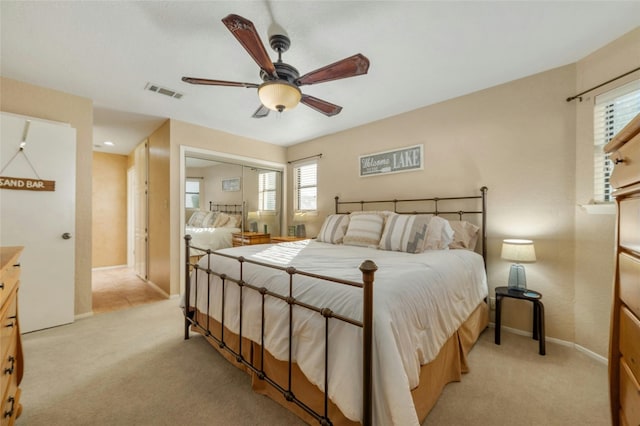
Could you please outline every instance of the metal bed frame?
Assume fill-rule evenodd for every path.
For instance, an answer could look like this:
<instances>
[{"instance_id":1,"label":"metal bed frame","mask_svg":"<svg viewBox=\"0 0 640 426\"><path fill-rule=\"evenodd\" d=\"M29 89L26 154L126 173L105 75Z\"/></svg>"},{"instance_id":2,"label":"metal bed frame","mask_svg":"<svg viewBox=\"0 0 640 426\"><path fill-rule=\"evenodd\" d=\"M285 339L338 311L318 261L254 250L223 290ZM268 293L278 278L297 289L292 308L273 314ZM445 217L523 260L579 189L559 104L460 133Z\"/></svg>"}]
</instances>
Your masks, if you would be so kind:
<instances>
[{"instance_id":1,"label":"metal bed frame","mask_svg":"<svg viewBox=\"0 0 640 426\"><path fill-rule=\"evenodd\" d=\"M294 306L316 312L325 318L324 389L328 389L329 319L342 321L363 329L363 403L362 425L368 426L372 424L372 400L373 292L374 276L377 266L372 260L366 260L358 267L362 273L362 282L343 280L336 277L325 276L298 270L293 267L282 267L245 258L203 249L207 254L207 267L190 263L190 255L191 245L191 235L185 235L185 256L186 261L185 276L185 299L184 314L185 318L184 339L189 339L189 329L192 327L217 343L220 349L228 352L235 358L236 362L243 365L280 392L286 400L298 406L324 426L333 425L328 416L329 399L325 390L322 412L316 412L292 393L292 356L293 312ZM336 214L341 206L358 203L363 211L365 205L388 203L393 203L393 211L402 214L434 214L438 215L455 214L461 219L465 214L481 214L482 230L482 254L486 264L486 197L487 187L481 187L479 196L373 201L341 201L335 196ZM289 306L289 340L288 379L286 384L278 383L264 372L264 333L265 301L268 296L285 301ZM328 307L318 307L296 300L293 294L295 276L305 276L362 289L363 313L362 321L337 314ZM213 275L222 280L222 291L221 295L222 311L220 322L220 339L212 334L210 323L210 283L205 296L207 301L206 324L199 323L197 319L198 289L195 285L194 308L190 307L191 293L191 275L205 273L209 284ZM262 301L261 332L260 351L259 363L254 361L253 344L248 358L243 355L242 346L243 334L242 323L244 291L254 291L260 293ZM275 293L258 283L249 283L243 279L243 271L245 263L282 271L287 274L289 283L288 294ZM230 347L225 340L225 285L235 285L240 289L239 306L239 314L238 352ZM239 266L238 279L212 269L212 255L235 259ZM439 210L438 203L459 200L474 200L481 199L481 210L458 211ZM411 211L398 211L398 203L433 202L436 208L425 212Z\"/></svg>"},{"instance_id":2,"label":"metal bed frame","mask_svg":"<svg viewBox=\"0 0 640 426\"><path fill-rule=\"evenodd\" d=\"M229 204L213 203L213 201L209 201L209 210L211 211L227 213L232 214L243 214L244 208L244 203L240 204Z\"/></svg>"}]
</instances>

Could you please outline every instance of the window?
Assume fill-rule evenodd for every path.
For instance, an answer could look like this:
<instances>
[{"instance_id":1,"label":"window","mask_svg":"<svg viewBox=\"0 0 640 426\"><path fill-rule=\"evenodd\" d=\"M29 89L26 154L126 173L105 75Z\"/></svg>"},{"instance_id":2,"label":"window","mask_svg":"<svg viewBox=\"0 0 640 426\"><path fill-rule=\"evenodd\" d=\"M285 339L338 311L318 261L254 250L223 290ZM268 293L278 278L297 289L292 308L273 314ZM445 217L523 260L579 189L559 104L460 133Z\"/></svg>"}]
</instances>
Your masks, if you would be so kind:
<instances>
[{"instance_id":1,"label":"window","mask_svg":"<svg viewBox=\"0 0 640 426\"><path fill-rule=\"evenodd\" d=\"M185 193L185 208L200 208L200 203L201 183L199 179L187 178L186 182Z\"/></svg>"},{"instance_id":2,"label":"window","mask_svg":"<svg viewBox=\"0 0 640 426\"><path fill-rule=\"evenodd\" d=\"M313 211L317 210L317 162L300 165L294 167L294 209L297 211Z\"/></svg>"},{"instance_id":3,"label":"window","mask_svg":"<svg viewBox=\"0 0 640 426\"><path fill-rule=\"evenodd\" d=\"M594 202L611 202L611 187L609 181L612 168L612 164L607 155L603 151L604 146L634 117L640 112L640 79L630 83L596 97L594 112Z\"/></svg>"},{"instance_id":4,"label":"window","mask_svg":"<svg viewBox=\"0 0 640 426\"><path fill-rule=\"evenodd\" d=\"M276 180L277 176L277 172L273 171L264 171L259 173L258 177L259 181L259 186L258 190L259 194L259 210L264 211L276 211L276 196L277 184Z\"/></svg>"}]
</instances>

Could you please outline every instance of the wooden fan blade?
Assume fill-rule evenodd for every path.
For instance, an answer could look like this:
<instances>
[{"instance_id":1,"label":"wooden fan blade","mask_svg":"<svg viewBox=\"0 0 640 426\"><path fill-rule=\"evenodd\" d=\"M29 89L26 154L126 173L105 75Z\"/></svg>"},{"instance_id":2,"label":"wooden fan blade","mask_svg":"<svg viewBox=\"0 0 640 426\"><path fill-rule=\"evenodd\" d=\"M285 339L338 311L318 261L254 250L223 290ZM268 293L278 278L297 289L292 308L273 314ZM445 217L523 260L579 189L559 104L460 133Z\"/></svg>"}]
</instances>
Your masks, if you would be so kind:
<instances>
[{"instance_id":1,"label":"wooden fan blade","mask_svg":"<svg viewBox=\"0 0 640 426\"><path fill-rule=\"evenodd\" d=\"M182 77L182 81L193 84L204 85L225 86L238 87L253 88L257 88L260 86L257 84L251 83L237 82L218 80L204 79L200 78L186 77Z\"/></svg>"},{"instance_id":2,"label":"wooden fan blade","mask_svg":"<svg viewBox=\"0 0 640 426\"><path fill-rule=\"evenodd\" d=\"M252 22L238 15L231 14L221 20L242 45L262 70L278 79L275 68Z\"/></svg>"},{"instance_id":3,"label":"wooden fan blade","mask_svg":"<svg viewBox=\"0 0 640 426\"><path fill-rule=\"evenodd\" d=\"M333 116L341 113L342 107L328 102L308 95L303 95L300 102L321 113L327 116Z\"/></svg>"},{"instance_id":4,"label":"wooden fan blade","mask_svg":"<svg viewBox=\"0 0 640 426\"><path fill-rule=\"evenodd\" d=\"M259 108L256 110L252 116L254 118L263 118L267 116L268 116L270 110L268 108L261 104Z\"/></svg>"},{"instance_id":5,"label":"wooden fan blade","mask_svg":"<svg viewBox=\"0 0 640 426\"><path fill-rule=\"evenodd\" d=\"M369 64L369 60L361 54L357 54L352 56L310 72L297 79L296 82L297 86L315 84L328 81L351 77L368 73Z\"/></svg>"}]
</instances>

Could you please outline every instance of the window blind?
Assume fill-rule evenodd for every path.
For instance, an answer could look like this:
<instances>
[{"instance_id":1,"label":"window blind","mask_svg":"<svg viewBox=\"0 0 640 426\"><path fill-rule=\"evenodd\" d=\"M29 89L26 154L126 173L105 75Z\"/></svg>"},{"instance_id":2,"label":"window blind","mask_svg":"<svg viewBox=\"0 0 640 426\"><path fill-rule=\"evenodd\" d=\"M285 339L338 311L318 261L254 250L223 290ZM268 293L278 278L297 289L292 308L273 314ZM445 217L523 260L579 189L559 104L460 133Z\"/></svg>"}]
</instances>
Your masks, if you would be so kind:
<instances>
[{"instance_id":1,"label":"window blind","mask_svg":"<svg viewBox=\"0 0 640 426\"><path fill-rule=\"evenodd\" d=\"M185 197L185 208L199 208L200 206L199 200L200 194L200 182L196 180L186 180Z\"/></svg>"},{"instance_id":2,"label":"window blind","mask_svg":"<svg viewBox=\"0 0 640 426\"><path fill-rule=\"evenodd\" d=\"M276 171L260 172L259 175L259 210L266 211L276 211Z\"/></svg>"},{"instance_id":3,"label":"window blind","mask_svg":"<svg viewBox=\"0 0 640 426\"><path fill-rule=\"evenodd\" d=\"M610 177L612 169L612 164L608 155L604 153L603 148L613 137L617 133L634 117L640 112L640 79L595 97L594 112L594 202L612 202L611 194Z\"/></svg>"},{"instance_id":4,"label":"window blind","mask_svg":"<svg viewBox=\"0 0 640 426\"><path fill-rule=\"evenodd\" d=\"M294 185L296 206L294 207L298 211L313 211L317 210L317 163L313 162L295 167L294 172Z\"/></svg>"}]
</instances>

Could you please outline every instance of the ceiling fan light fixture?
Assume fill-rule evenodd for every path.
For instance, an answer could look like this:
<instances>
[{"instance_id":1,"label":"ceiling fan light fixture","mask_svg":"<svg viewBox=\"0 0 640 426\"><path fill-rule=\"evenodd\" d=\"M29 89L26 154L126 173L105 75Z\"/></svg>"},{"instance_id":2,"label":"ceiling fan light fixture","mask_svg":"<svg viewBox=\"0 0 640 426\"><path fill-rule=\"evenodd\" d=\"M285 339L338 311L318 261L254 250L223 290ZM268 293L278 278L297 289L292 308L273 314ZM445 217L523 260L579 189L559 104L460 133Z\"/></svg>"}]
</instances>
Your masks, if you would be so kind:
<instances>
[{"instance_id":1,"label":"ceiling fan light fixture","mask_svg":"<svg viewBox=\"0 0 640 426\"><path fill-rule=\"evenodd\" d=\"M265 82L258 87L258 95L261 102L264 106L272 110L280 112L294 108L300 102L302 95L300 89L295 85L283 80L275 80Z\"/></svg>"}]
</instances>

